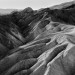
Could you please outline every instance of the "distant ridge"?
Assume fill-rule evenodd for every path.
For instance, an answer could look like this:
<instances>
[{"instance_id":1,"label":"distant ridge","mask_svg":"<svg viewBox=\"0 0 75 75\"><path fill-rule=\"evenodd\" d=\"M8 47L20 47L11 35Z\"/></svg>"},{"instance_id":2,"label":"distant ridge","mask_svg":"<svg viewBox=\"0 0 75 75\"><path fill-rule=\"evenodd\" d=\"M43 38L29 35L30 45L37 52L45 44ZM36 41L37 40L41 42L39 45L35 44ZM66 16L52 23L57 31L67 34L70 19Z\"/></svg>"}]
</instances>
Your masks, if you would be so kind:
<instances>
[{"instance_id":1,"label":"distant ridge","mask_svg":"<svg viewBox=\"0 0 75 75\"><path fill-rule=\"evenodd\" d=\"M13 11L19 10L17 9L0 9L0 14L8 14L12 12Z\"/></svg>"}]
</instances>

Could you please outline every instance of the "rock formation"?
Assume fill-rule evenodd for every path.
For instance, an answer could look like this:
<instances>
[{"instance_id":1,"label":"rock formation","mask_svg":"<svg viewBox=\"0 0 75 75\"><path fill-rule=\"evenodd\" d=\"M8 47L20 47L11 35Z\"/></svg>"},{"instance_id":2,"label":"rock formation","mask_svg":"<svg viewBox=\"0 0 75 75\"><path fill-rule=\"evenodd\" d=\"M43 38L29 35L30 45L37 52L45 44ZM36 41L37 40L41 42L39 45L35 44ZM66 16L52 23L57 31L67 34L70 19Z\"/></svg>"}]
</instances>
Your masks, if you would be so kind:
<instances>
[{"instance_id":1,"label":"rock formation","mask_svg":"<svg viewBox=\"0 0 75 75\"><path fill-rule=\"evenodd\" d=\"M39 10L33 10L33 9L29 7L21 11L15 11L10 14L4 15L0 15L0 75L75 75L75 2L73 1L71 2L70 2L62 4L48 8L44 8Z\"/></svg>"}]
</instances>

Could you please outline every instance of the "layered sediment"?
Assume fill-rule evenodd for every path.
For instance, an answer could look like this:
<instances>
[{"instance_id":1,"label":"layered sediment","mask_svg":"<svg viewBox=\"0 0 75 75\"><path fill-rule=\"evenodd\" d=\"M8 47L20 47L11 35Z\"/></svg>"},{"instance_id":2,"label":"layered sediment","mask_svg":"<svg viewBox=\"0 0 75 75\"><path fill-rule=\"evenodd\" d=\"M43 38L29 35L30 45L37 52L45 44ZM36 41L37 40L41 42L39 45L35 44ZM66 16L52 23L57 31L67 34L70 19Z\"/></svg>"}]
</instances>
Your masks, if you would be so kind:
<instances>
[{"instance_id":1,"label":"layered sediment","mask_svg":"<svg viewBox=\"0 0 75 75\"><path fill-rule=\"evenodd\" d=\"M66 3L48 8L44 8L39 10L33 10L33 9L29 7L21 11L15 11L10 14L6 15L1 15L0 18L0 75L75 75L75 38L75 3L74 1L72 2Z\"/></svg>"}]
</instances>

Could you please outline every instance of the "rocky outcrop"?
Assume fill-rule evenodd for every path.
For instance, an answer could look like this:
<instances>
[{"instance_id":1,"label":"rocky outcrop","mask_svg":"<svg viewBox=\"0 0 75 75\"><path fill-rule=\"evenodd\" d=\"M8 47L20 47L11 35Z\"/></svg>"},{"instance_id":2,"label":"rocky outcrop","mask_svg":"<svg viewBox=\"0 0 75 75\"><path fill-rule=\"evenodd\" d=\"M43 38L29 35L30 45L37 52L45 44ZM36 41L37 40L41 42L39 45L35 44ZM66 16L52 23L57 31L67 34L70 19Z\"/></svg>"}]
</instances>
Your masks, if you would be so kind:
<instances>
[{"instance_id":1,"label":"rocky outcrop","mask_svg":"<svg viewBox=\"0 0 75 75\"><path fill-rule=\"evenodd\" d=\"M75 70L74 72L75 66L75 16L74 11L75 13L75 7L74 2L70 2L68 3L62 4L56 7L46 8L39 10L34 10L31 8L30 7L18 12L18 11L12 13L7 15L1 15L0 18L0 75L75 75Z\"/></svg>"}]
</instances>

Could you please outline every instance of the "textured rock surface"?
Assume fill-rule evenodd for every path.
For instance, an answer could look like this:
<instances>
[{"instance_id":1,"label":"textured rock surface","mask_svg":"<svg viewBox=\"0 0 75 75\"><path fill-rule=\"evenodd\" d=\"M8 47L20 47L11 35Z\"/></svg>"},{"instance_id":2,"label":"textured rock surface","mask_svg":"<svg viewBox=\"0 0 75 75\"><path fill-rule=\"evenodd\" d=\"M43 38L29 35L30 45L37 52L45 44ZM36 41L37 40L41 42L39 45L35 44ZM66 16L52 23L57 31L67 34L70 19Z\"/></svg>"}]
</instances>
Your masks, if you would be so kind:
<instances>
[{"instance_id":1,"label":"textured rock surface","mask_svg":"<svg viewBox=\"0 0 75 75\"><path fill-rule=\"evenodd\" d=\"M70 3L65 3L60 5L54 6L50 8L47 8L39 10L33 10L33 9L29 7L21 11L16 11L10 14L6 15L1 15L0 18L0 75L75 75L75 2L68 2Z\"/></svg>"}]
</instances>

